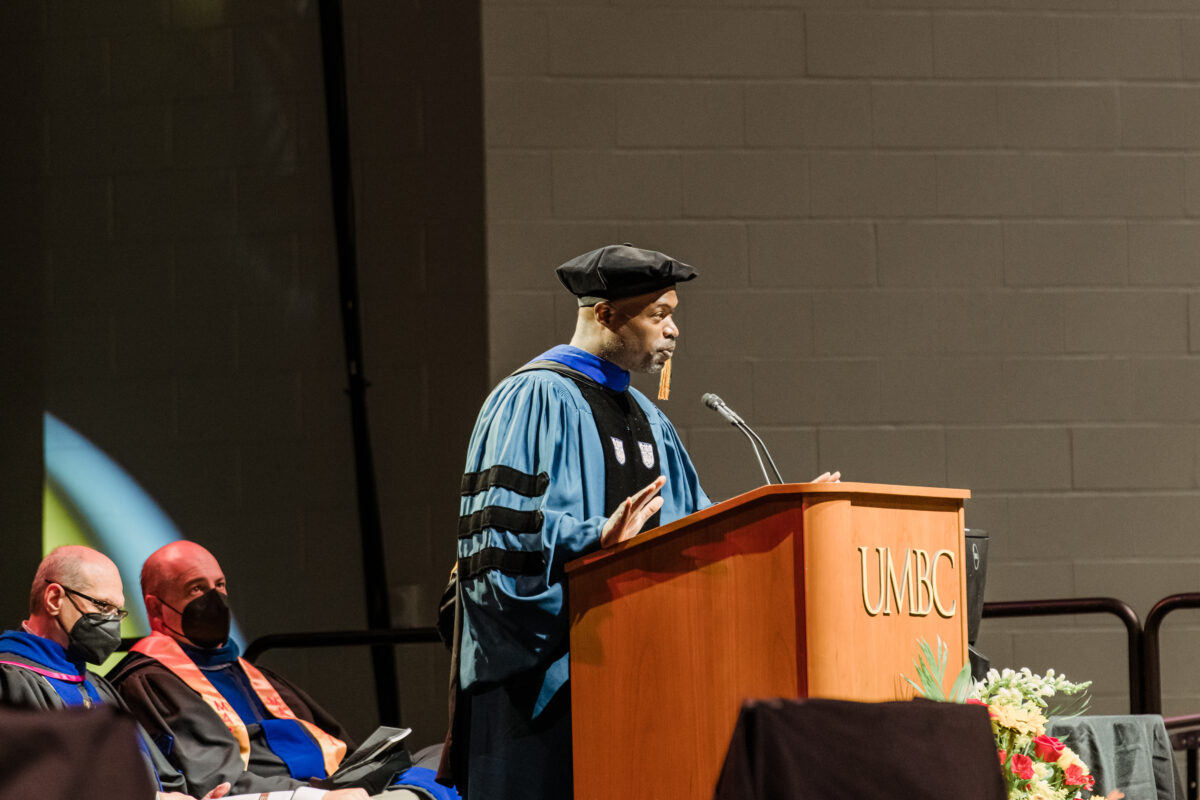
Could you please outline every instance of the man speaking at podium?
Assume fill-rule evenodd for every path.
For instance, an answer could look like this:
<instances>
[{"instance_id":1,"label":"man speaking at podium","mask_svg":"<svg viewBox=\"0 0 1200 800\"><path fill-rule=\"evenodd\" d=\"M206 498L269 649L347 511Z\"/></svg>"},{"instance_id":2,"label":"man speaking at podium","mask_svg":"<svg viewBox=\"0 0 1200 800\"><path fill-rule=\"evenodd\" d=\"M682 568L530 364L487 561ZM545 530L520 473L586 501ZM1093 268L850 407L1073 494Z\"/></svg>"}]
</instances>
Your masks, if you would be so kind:
<instances>
[{"instance_id":1,"label":"man speaking at podium","mask_svg":"<svg viewBox=\"0 0 1200 800\"><path fill-rule=\"evenodd\" d=\"M578 256L557 268L558 279L578 298L578 318L571 343L548 350L502 381L485 401L471 437L463 481L458 541L455 664L459 686L452 725L449 766L463 798L563 800L572 796L572 760L565 564L572 559L631 538L643 529L674 521L709 504L688 454L667 417L630 383L630 372L660 373L674 350L680 332L673 315L678 303L676 285L697 277L694 268L659 252L615 244Z\"/></svg>"}]
</instances>

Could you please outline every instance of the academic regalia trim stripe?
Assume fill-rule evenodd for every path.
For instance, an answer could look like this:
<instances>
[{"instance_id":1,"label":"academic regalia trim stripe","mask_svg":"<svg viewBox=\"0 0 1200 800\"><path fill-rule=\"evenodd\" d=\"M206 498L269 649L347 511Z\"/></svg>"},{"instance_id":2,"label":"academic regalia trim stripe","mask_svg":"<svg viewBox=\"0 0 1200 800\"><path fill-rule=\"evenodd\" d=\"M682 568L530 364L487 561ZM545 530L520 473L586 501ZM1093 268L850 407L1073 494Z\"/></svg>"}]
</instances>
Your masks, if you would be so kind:
<instances>
[{"instance_id":1,"label":"academic regalia trim stripe","mask_svg":"<svg viewBox=\"0 0 1200 800\"><path fill-rule=\"evenodd\" d=\"M500 488L507 489L527 497L537 497L544 493L550 480L546 471L536 475L520 471L505 465L496 465L486 470L463 474L459 493L463 496L470 496L491 488Z\"/></svg>"},{"instance_id":2,"label":"academic regalia trim stripe","mask_svg":"<svg viewBox=\"0 0 1200 800\"><path fill-rule=\"evenodd\" d=\"M458 538L467 538L487 528L509 531L515 533L527 533L540 531L543 523L543 515L540 510L528 511L518 511L504 506L488 506L469 515L459 516Z\"/></svg>"},{"instance_id":3,"label":"academic regalia trim stripe","mask_svg":"<svg viewBox=\"0 0 1200 800\"><path fill-rule=\"evenodd\" d=\"M507 574L529 576L541 575L546 567L545 557L542 552L521 551L512 551L499 548L486 548L469 557L458 559L458 574L460 580L470 580L488 569L497 569Z\"/></svg>"}]
</instances>

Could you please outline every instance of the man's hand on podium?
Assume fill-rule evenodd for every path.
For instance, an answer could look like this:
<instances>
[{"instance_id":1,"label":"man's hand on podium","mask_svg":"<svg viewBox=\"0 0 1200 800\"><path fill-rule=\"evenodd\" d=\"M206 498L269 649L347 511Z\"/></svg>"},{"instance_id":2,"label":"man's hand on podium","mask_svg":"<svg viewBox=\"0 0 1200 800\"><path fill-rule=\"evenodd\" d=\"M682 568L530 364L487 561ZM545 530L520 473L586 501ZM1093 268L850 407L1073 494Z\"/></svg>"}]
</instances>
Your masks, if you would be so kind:
<instances>
[{"instance_id":1,"label":"man's hand on podium","mask_svg":"<svg viewBox=\"0 0 1200 800\"><path fill-rule=\"evenodd\" d=\"M659 493L666 481L665 476L661 476L653 482L625 500L607 520L601 532L601 547L610 547L634 537L639 533L649 518L661 508L663 500ZM831 473L827 471L809 482L814 483L840 482L841 472L837 471Z\"/></svg>"},{"instance_id":2,"label":"man's hand on podium","mask_svg":"<svg viewBox=\"0 0 1200 800\"><path fill-rule=\"evenodd\" d=\"M655 481L625 500L607 520L601 532L601 547L610 547L633 537L639 533L647 520L661 508L664 499L658 494L666 482L666 476L660 476Z\"/></svg>"}]
</instances>

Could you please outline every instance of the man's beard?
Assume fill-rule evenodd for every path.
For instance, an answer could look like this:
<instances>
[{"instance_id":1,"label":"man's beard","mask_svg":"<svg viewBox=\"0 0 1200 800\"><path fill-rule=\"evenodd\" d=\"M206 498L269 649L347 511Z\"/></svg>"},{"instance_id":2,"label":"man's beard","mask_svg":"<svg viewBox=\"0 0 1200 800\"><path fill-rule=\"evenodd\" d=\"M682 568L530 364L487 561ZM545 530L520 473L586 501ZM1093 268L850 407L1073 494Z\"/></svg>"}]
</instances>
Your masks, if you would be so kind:
<instances>
[{"instance_id":1,"label":"man's beard","mask_svg":"<svg viewBox=\"0 0 1200 800\"><path fill-rule=\"evenodd\" d=\"M602 350L597 354L631 372L643 374L657 374L661 372L665 363L673 356L674 347L670 340L663 340L654 348L647 351L636 345L632 346L629 342L618 342L611 348ZM636 360L630 357L636 355Z\"/></svg>"},{"instance_id":2,"label":"man's beard","mask_svg":"<svg viewBox=\"0 0 1200 800\"><path fill-rule=\"evenodd\" d=\"M665 348L656 350L649 354L644 372L651 374L658 374L663 370L665 363L673 356L674 348Z\"/></svg>"}]
</instances>

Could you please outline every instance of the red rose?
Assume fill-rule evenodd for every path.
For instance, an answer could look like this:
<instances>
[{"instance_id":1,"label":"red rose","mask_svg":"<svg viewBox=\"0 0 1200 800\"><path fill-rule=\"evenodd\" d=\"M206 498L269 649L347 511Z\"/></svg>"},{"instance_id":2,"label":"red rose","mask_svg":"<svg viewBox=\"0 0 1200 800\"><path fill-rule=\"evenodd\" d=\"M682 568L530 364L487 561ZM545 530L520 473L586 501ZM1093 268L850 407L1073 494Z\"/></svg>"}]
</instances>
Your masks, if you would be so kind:
<instances>
[{"instance_id":1,"label":"red rose","mask_svg":"<svg viewBox=\"0 0 1200 800\"><path fill-rule=\"evenodd\" d=\"M1021 754L1017 754L1012 757L1010 768L1013 774L1024 780L1029 780L1034 777L1033 764L1032 759L1025 755Z\"/></svg>"},{"instance_id":2,"label":"red rose","mask_svg":"<svg viewBox=\"0 0 1200 800\"><path fill-rule=\"evenodd\" d=\"M1003 748L998 751L998 756L1000 765L1003 766L1007 759L1007 753Z\"/></svg>"},{"instance_id":3,"label":"red rose","mask_svg":"<svg viewBox=\"0 0 1200 800\"><path fill-rule=\"evenodd\" d=\"M1094 785L1095 782L1094 777L1087 773L1077 764L1072 764L1065 769L1064 776L1064 781L1066 785L1081 786L1090 790Z\"/></svg>"},{"instance_id":4,"label":"red rose","mask_svg":"<svg viewBox=\"0 0 1200 800\"><path fill-rule=\"evenodd\" d=\"M1057 761L1065 748L1062 742L1056 738L1046 735L1042 735L1035 738L1033 742L1035 753L1040 760L1049 763L1053 763Z\"/></svg>"}]
</instances>

